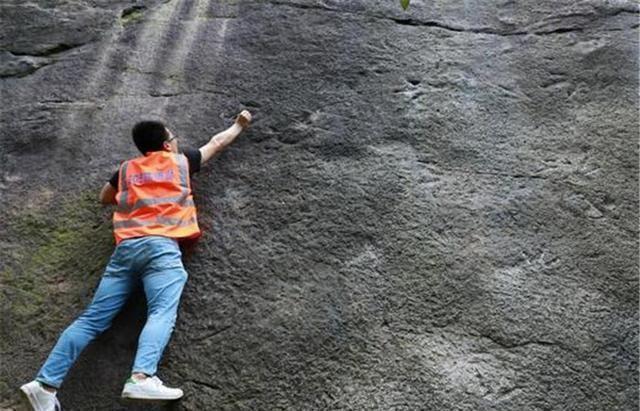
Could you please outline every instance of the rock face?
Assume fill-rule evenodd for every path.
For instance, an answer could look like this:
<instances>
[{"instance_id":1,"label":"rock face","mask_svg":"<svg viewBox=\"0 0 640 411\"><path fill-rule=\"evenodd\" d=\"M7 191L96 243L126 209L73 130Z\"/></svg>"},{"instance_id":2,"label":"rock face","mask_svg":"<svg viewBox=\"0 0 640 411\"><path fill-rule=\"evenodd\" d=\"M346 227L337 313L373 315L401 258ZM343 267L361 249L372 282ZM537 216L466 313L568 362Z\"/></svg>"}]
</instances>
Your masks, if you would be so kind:
<instances>
[{"instance_id":1,"label":"rock face","mask_svg":"<svg viewBox=\"0 0 640 411\"><path fill-rule=\"evenodd\" d=\"M246 107L256 115L252 128L193 179L204 237L184 259L190 275L174 336L164 356L160 377L185 389L185 397L174 410L634 410L638 408L638 3L631 1L485 1L414 1L406 12L393 0L181 0L115 1L111 0L7 1L0 4L0 394L0 408L15 408L18 386L33 377L59 335L90 300L112 248L109 211L96 204L97 192L122 160L137 155L129 136L132 125L142 118L165 118L184 146L199 146ZM87 349L69 375L59 397L66 410L115 410L128 408L117 397L129 370L144 314L144 297L138 293L109 330Z\"/></svg>"}]
</instances>

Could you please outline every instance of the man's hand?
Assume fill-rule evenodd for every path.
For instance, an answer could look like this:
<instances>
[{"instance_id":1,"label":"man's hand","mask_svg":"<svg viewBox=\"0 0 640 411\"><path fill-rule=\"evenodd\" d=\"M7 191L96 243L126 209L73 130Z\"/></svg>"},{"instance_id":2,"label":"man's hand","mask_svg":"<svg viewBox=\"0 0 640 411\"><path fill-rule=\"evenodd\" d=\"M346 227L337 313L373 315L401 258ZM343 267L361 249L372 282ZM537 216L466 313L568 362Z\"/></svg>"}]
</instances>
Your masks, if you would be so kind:
<instances>
[{"instance_id":1,"label":"man's hand","mask_svg":"<svg viewBox=\"0 0 640 411\"><path fill-rule=\"evenodd\" d=\"M201 165L206 162L229 145L243 130L247 128L251 121L252 117L251 113L247 110L243 110L237 117L233 125L227 129L213 136L210 141L199 149L201 153Z\"/></svg>"},{"instance_id":2,"label":"man's hand","mask_svg":"<svg viewBox=\"0 0 640 411\"><path fill-rule=\"evenodd\" d=\"M243 128L241 129L246 129L251 121L252 117L250 112L247 110L243 110L236 118L235 122Z\"/></svg>"}]
</instances>

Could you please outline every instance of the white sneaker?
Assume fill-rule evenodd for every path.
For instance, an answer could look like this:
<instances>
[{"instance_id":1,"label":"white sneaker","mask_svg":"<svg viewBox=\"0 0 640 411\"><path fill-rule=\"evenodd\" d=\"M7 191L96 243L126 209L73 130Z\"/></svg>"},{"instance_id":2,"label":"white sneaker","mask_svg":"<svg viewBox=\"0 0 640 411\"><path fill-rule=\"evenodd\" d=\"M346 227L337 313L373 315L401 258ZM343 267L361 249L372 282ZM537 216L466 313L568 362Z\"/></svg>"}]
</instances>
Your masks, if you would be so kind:
<instances>
[{"instance_id":1,"label":"white sneaker","mask_svg":"<svg viewBox=\"0 0 640 411\"><path fill-rule=\"evenodd\" d=\"M45 390L38 381L33 381L21 386L20 389L27 404L31 406L34 411L61 411L62 409L56 397L56 394Z\"/></svg>"},{"instance_id":2,"label":"white sneaker","mask_svg":"<svg viewBox=\"0 0 640 411\"><path fill-rule=\"evenodd\" d=\"M137 380L132 377L125 383L122 393L121 398L143 400L175 400L181 398L183 395L183 390L176 388L171 388L164 386L162 381L156 376L140 380Z\"/></svg>"}]
</instances>

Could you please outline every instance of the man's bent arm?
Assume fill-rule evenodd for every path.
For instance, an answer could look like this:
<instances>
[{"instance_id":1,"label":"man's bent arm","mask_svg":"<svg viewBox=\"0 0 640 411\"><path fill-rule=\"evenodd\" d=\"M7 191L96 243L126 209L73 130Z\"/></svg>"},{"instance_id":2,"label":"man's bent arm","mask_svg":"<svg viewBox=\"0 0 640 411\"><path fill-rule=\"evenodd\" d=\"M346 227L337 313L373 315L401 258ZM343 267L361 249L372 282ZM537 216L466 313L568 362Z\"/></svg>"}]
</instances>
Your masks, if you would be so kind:
<instances>
[{"instance_id":1,"label":"man's bent arm","mask_svg":"<svg viewBox=\"0 0 640 411\"><path fill-rule=\"evenodd\" d=\"M212 137L210 141L199 149L201 154L201 164L203 164L225 148L234 141L237 136L246 128L251 120L251 115L246 109L238 115L234 124L230 127Z\"/></svg>"},{"instance_id":2,"label":"man's bent arm","mask_svg":"<svg viewBox=\"0 0 640 411\"><path fill-rule=\"evenodd\" d=\"M100 193L99 198L100 203L104 205L109 205L113 204L113 205L117 204L116 198L117 191L108 181L103 187Z\"/></svg>"}]
</instances>

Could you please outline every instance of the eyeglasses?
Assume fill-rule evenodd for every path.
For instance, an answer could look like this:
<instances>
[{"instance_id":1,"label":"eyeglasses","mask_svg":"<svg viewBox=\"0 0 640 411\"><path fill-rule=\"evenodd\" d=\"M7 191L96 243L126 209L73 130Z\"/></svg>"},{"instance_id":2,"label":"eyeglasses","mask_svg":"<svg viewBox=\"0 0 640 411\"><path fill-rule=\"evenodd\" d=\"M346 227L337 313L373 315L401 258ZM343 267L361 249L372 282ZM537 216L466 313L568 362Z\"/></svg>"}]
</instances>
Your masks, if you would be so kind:
<instances>
[{"instance_id":1,"label":"eyeglasses","mask_svg":"<svg viewBox=\"0 0 640 411\"><path fill-rule=\"evenodd\" d=\"M176 136L172 136L172 137L166 140L166 142L170 142L177 138Z\"/></svg>"}]
</instances>

